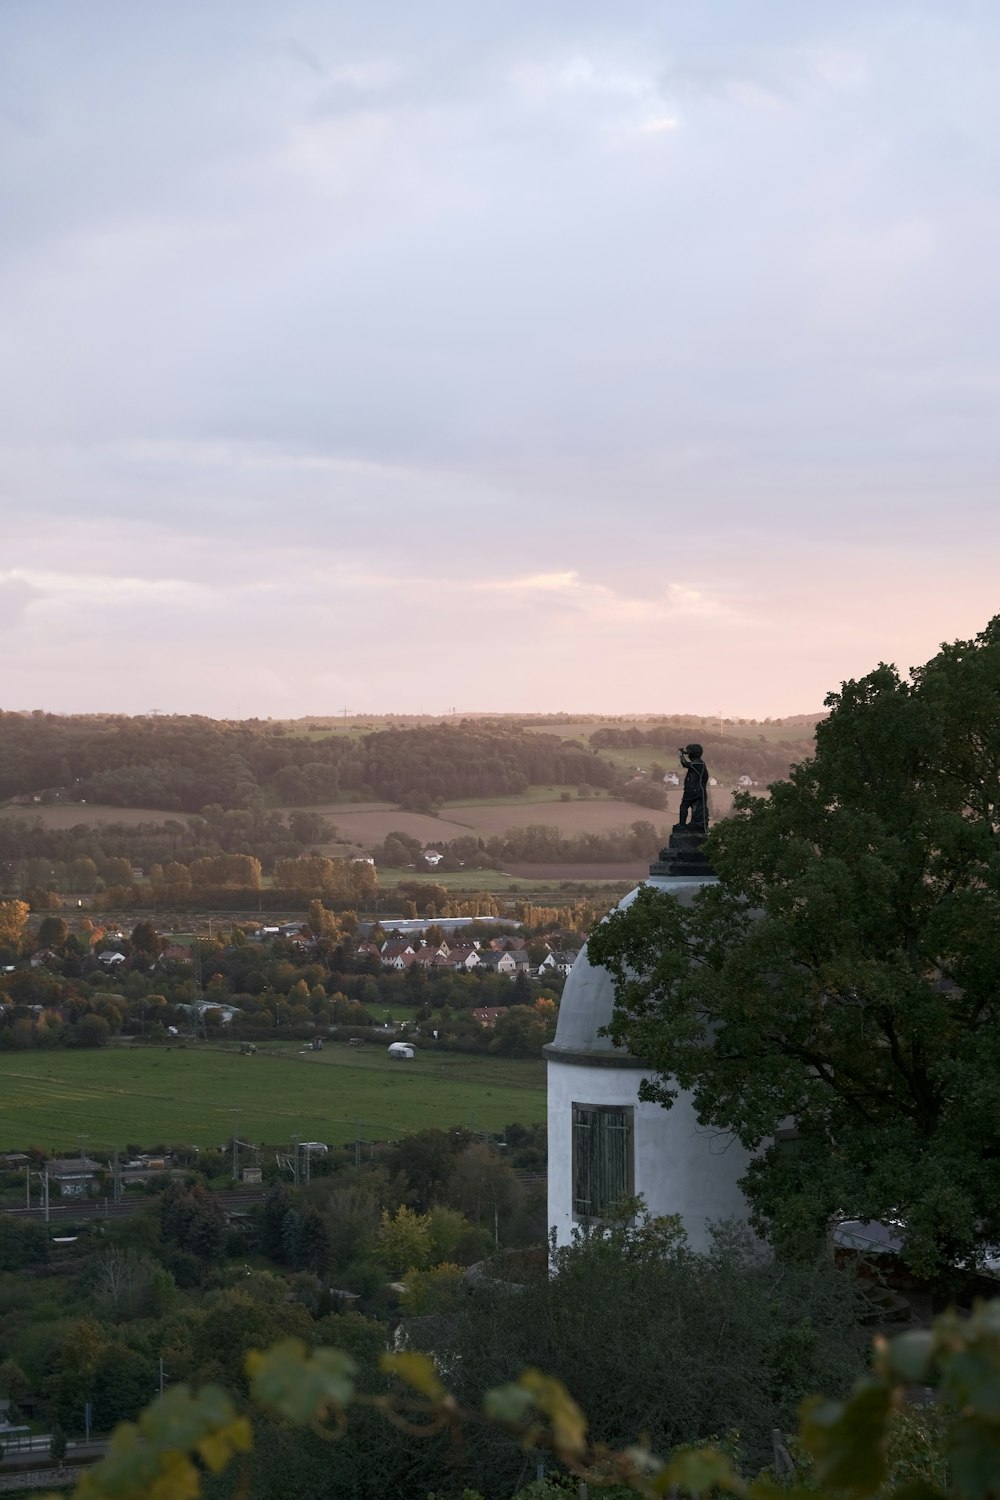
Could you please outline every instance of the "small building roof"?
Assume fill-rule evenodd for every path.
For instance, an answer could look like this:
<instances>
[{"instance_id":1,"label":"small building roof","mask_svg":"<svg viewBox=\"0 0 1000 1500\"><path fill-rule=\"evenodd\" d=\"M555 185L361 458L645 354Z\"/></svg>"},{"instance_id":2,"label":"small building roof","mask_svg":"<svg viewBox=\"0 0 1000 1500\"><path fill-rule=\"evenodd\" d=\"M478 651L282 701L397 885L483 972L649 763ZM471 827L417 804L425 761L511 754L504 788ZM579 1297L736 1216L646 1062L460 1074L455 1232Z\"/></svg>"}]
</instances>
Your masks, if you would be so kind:
<instances>
[{"instance_id":1,"label":"small building roof","mask_svg":"<svg viewBox=\"0 0 1000 1500\"><path fill-rule=\"evenodd\" d=\"M52 1158L46 1165L46 1169L50 1177L63 1178L90 1176L101 1170L101 1164L88 1158L74 1158L62 1159Z\"/></svg>"}]
</instances>

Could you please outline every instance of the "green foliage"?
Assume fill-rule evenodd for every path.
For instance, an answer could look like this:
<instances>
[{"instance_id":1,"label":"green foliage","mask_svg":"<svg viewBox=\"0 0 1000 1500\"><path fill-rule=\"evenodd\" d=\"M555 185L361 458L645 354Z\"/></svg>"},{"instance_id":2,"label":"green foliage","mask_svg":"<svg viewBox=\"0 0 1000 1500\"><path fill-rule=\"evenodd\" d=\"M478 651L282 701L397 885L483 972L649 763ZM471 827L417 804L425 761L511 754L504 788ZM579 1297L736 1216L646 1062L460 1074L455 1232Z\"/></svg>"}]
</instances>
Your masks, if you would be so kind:
<instances>
[{"instance_id":1,"label":"green foliage","mask_svg":"<svg viewBox=\"0 0 1000 1500\"><path fill-rule=\"evenodd\" d=\"M633 1229L630 1214L618 1224L554 1252L554 1275L520 1255L502 1256L444 1325L410 1332L411 1343L431 1350L454 1375L454 1391L464 1406L477 1406L490 1386L514 1380L527 1364L560 1378L591 1420L594 1440L625 1448L641 1430L660 1453L735 1429L740 1432L743 1460L758 1468L772 1456L772 1431L793 1426L797 1402L815 1388L844 1392L863 1366L864 1339L857 1322L864 1304L858 1284L823 1260L808 1268L767 1261L744 1233L728 1228L719 1231L709 1254L691 1252L677 1221L640 1218ZM516 1447L490 1435L478 1481L487 1470L514 1489L519 1461Z\"/></svg>"},{"instance_id":2,"label":"green foliage","mask_svg":"<svg viewBox=\"0 0 1000 1500\"><path fill-rule=\"evenodd\" d=\"M351 1429L369 1413L430 1447L436 1434L450 1434L454 1455L462 1429L475 1422L480 1433L501 1429L523 1449L547 1452L563 1475L613 1493L633 1492L642 1495L729 1493L739 1500L822 1497L832 1500L917 1500L993 1500L1000 1463L997 1390L1000 1383L1000 1302L980 1306L969 1320L946 1317L918 1344L878 1344L873 1370L839 1403L814 1399L805 1403L795 1448L802 1455L799 1474L782 1486L766 1473L748 1480L723 1446L684 1445L660 1458L644 1441L612 1446L594 1438L584 1412L559 1380L531 1368L504 1386L486 1392L480 1405L465 1408L443 1381L434 1361L413 1351L382 1355L379 1363L391 1386L340 1349L311 1349L292 1339L247 1359L253 1401L288 1424L348 1442ZM252 1424L217 1387L193 1392L179 1385L115 1434L107 1457L81 1478L72 1500L135 1500L152 1494L158 1500L192 1500L200 1491L200 1466L217 1473L254 1444ZM914 1370L938 1391L949 1477L947 1485L928 1472L899 1476L892 1457L906 1394ZM368 1474L354 1494L386 1493L375 1445L368 1449ZM548 1499L566 1492L555 1476L521 1493ZM465 1493L498 1493L493 1479L478 1491ZM267 1447L269 1429L266 1422L259 1430ZM328 1457L336 1464L336 1442Z\"/></svg>"},{"instance_id":3,"label":"green foliage","mask_svg":"<svg viewBox=\"0 0 1000 1500\"><path fill-rule=\"evenodd\" d=\"M392 1273L398 1275L411 1268L422 1268L429 1262L432 1251L431 1227L428 1216L418 1214L403 1204L393 1215L384 1208L374 1243L375 1252Z\"/></svg>"},{"instance_id":4,"label":"green foliage","mask_svg":"<svg viewBox=\"0 0 1000 1500\"><path fill-rule=\"evenodd\" d=\"M459 1299L468 1294L464 1282L464 1272L461 1266L447 1262L441 1262L426 1270L413 1269L406 1273L406 1290L401 1299L404 1311L410 1316L440 1315L451 1311Z\"/></svg>"},{"instance_id":5,"label":"green foliage","mask_svg":"<svg viewBox=\"0 0 1000 1500\"><path fill-rule=\"evenodd\" d=\"M49 1260L50 1244L49 1236L44 1226L27 1220L19 1220L5 1214L0 1216L0 1272L14 1271L45 1264Z\"/></svg>"},{"instance_id":6,"label":"green foliage","mask_svg":"<svg viewBox=\"0 0 1000 1500\"><path fill-rule=\"evenodd\" d=\"M827 698L830 716L817 730L816 753L764 799L737 798L737 815L714 828L706 848L721 879L687 907L649 888L594 932L589 952L615 976L617 1004L610 1035L656 1068L641 1093L669 1106L675 1083L694 1090L700 1117L758 1151L744 1182L759 1224L779 1242L812 1244L833 1213L901 1222L904 1259L923 1275L977 1262L1000 1237L1000 1117L995 1106L995 1082L1000 1065L1000 1014L996 1005L995 955L1000 943L1000 709L1000 616L977 639L948 646L907 680L885 665ZM772 1141L788 1115L797 1121L794 1151Z\"/></svg>"}]
</instances>

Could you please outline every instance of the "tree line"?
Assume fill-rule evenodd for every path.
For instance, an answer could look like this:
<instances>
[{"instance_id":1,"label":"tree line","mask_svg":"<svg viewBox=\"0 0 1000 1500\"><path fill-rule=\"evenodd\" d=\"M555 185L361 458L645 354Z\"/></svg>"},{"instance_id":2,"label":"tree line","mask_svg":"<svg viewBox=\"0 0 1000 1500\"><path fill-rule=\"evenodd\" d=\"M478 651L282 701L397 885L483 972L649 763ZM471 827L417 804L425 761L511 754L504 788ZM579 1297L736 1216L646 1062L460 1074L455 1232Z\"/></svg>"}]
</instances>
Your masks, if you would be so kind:
<instances>
[{"instance_id":1,"label":"tree line","mask_svg":"<svg viewBox=\"0 0 1000 1500\"><path fill-rule=\"evenodd\" d=\"M95 882L118 883L128 879L133 866L147 867L176 860L188 863L224 854L243 854L250 849L268 873L277 859L295 856L317 844L335 840L337 831L326 819L310 810L296 809L287 814L270 809L226 809L210 803L196 815L154 823L87 823L85 813L80 822L67 829L52 828L35 818L11 814L0 819L0 871L8 884L14 875L21 886L41 885L60 890L87 892L98 888Z\"/></svg>"},{"instance_id":2,"label":"tree line","mask_svg":"<svg viewBox=\"0 0 1000 1500\"><path fill-rule=\"evenodd\" d=\"M744 774L762 785L787 778L791 766L811 755L814 745L813 733L780 740L770 740L761 734L756 739L727 736L704 725L698 729L696 738L703 746L705 760L712 774L722 783L733 783ZM658 770L677 769L677 750L681 743L692 738L691 721L677 719L650 728L602 726L589 735L589 744L594 749L655 749L664 751L663 765Z\"/></svg>"},{"instance_id":3,"label":"tree line","mask_svg":"<svg viewBox=\"0 0 1000 1500\"><path fill-rule=\"evenodd\" d=\"M503 868L506 863L599 863L654 859L669 837L669 828L657 828L648 820L638 820L620 829L569 834L555 825L529 824L486 839L472 835L435 843L435 850L442 855L441 862L430 867L424 858L422 842L402 830L392 830L372 852L377 867L392 869L412 865L419 871L435 869L445 873L464 869Z\"/></svg>"},{"instance_id":4,"label":"tree line","mask_svg":"<svg viewBox=\"0 0 1000 1500\"><path fill-rule=\"evenodd\" d=\"M194 812L214 803L226 808L251 809L267 797L294 805L329 802L341 791L400 802L414 796L443 799L519 794L532 784L615 786L620 779L616 770L592 749L556 735L533 734L495 720L380 730L356 739L338 733L294 734L283 725L257 721L235 723L196 716L65 716L0 712L0 799L23 796Z\"/></svg>"}]
</instances>

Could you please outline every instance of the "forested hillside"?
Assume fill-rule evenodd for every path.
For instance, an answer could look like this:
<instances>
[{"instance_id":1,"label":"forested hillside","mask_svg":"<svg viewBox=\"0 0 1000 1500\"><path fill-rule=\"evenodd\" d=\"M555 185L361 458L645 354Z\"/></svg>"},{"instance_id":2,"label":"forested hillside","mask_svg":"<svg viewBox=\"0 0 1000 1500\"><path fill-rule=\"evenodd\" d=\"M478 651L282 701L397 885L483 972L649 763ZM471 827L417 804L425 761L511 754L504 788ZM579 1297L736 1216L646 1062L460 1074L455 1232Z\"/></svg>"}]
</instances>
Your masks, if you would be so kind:
<instances>
[{"instance_id":1,"label":"forested hillside","mask_svg":"<svg viewBox=\"0 0 1000 1500\"><path fill-rule=\"evenodd\" d=\"M0 801L23 798L194 813L213 805L230 811L329 803L340 797L391 801L419 810L438 802L522 794L531 786L603 789L662 809L662 770L677 767L677 746L696 736L704 745L710 771L725 785L745 775L762 785L787 776L789 765L811 754L813 741L807 725L787 725L789 738L776 738L773 724L766 735L749 725L721 734L695 718L575 727L578 737L531 727L522 720L479 720L380 728L368 733L259 721L232 722L181 716L65 716L0 712ZM635 783L633 758L652 774L645 789ZM269 829L271 841L280 842L281 834Z\"/></svg>"},{"instance_id":2,"label":"forested hillside","mask_svg":"<svg viewBox=\"0 0 1000 1500\"><path fill-rule=\"evenodd\" d=\"M41 714L0 713L0 801L27 794L121 806L195 812L212 803L228 808L249 808L266 796L294 806L331 801L341 790L398 802L414 797L440 799L517 794L533 784L613 786L619 775L592 750L554 735L532 734L496 721L386 729L356 738L342 732L313 735L290 732L285 725L254 721L236 723L193 717L60 716Z\"/></svg>"}]
</instances>

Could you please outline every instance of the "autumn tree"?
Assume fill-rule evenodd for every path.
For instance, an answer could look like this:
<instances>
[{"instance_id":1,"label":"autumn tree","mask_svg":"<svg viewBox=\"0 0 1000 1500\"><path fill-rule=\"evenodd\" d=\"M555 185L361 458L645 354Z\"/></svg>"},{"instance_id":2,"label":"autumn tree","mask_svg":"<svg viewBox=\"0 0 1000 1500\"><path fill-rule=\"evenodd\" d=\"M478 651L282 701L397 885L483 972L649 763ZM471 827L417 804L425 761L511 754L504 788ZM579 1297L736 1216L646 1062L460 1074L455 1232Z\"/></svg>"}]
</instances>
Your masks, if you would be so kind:
<instances>
[{"instance_id":1,"label":"autumn tree","mask_svg":"<svg viewBox=\"0 0 1000 1500\"><path fill-rule=\"evenodd\" d=\"M30 912L30 907L25 901L13 900L0 901L0 948L17 949L21 942Z\"/></svg>"}]
</instances>

